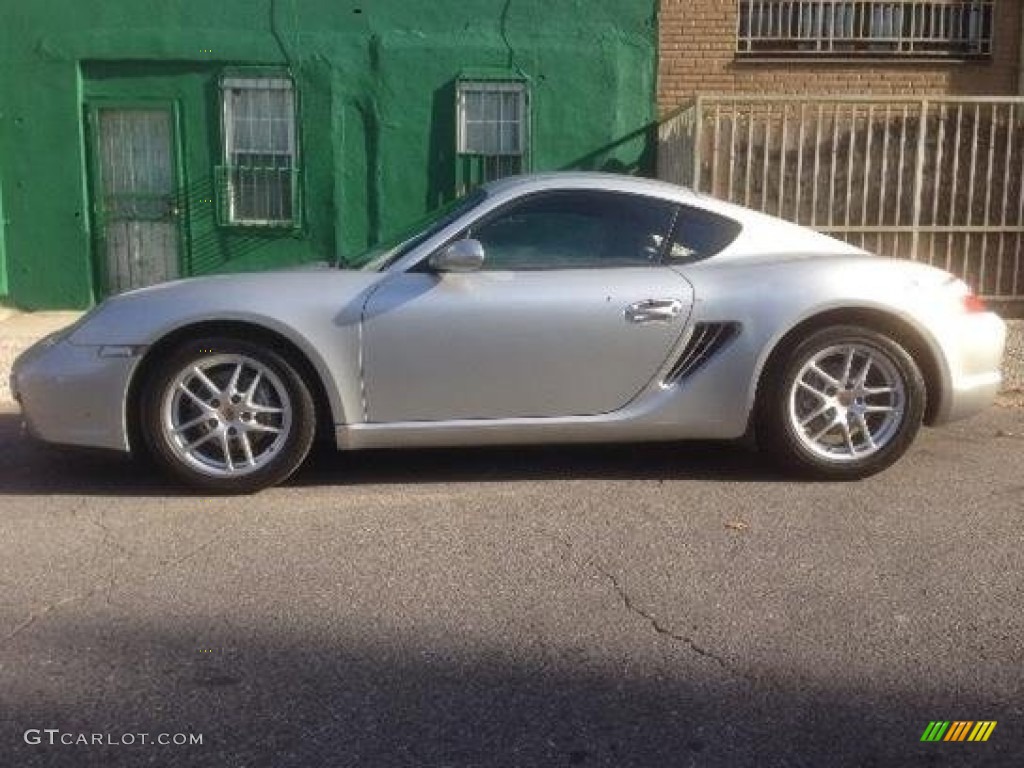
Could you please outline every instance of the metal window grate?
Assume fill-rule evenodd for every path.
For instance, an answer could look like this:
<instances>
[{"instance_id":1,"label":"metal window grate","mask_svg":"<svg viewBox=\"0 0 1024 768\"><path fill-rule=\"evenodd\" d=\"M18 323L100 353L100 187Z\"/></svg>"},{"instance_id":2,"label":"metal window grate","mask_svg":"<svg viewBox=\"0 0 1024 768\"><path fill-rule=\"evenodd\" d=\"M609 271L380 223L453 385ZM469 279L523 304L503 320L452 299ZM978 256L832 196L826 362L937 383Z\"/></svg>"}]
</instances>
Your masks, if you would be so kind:
<instances>
[{"instance_id":1,"label":"metal window grate","mask_svg":"<svg viewBox=\"0 0 1024 768\"><path fill-rule=\"evenodd\" d=\"M262 165L256 162L239 165L222 165L215 168L218 203L217 209L218 223L225 225L265 226L270 227L290 226L296 227L301 225L301 209L299 205L300 173L296 168Z\"/></svg>"},{"instance_id":2,"label":"metal window grate","mask_svg":"<svg viewBox=\"0 0 1024 768\"><path fill-rule=\"evenodd\" d=\"M525 83L504 81L492 82L461 81L457 88L457 175L460 194L477 185L499 178L520 173L525 170L528 144L527 93Z\"/></svg>"},{"instance_id":3,"label":"metal window grate","mask_svg":"<svg viewBox=\"0 0 1024 768\"><path fill-rule=\"evenodd\" d=\"M458 151L462 154L473 154L489 156L520 156L524 154L525 134L525 87L522 83L506 82L464 82L458 84L458 112L459 116Z\"/></svg>"},{"instance_id":4,"label":"metal window grate","mask_svg":"<svg viewBox=\"0 0 1024 768\"><path fill-rule=\"evenodd\" d=\"M218 168L218 188L221 193L219 211L221 223L263 226L291 226L298 222L298 182L294 93L292 81L286 78L229 77L222 80L224 120L225 163Z\"/></svg>"},{"instance_id":5,"label":"metal window grate","mask_svg":"<svg viewBox=\"0 0 1024 768\"><path fill-rule=\"evenodd\" d=\"M992 45L994 0L738 0L737 52L760 56L854 57L987 57L991 55Z\"/></svg>"}]
</instances>

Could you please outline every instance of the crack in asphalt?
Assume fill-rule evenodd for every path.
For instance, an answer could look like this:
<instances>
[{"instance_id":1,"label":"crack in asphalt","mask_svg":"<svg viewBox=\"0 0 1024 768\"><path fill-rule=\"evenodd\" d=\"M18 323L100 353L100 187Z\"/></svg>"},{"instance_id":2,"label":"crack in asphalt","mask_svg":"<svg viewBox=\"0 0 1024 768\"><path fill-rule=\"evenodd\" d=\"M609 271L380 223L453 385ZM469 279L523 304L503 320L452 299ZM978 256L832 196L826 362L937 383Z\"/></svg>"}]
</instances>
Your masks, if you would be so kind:
<instances>
[{"instance_id":1,"label":"crack in asphalt","mask_svg":"<svg viewBox=\"0 0 1024 768\"><path fill-rule=\"evenodd\" d=\"M109 605L119 571L119 562L113 554L109 559L109 572L104 578L84 591L55 600L32 612L3 637L4 643L9 642L42 619L60 608L73 603L89 599L101 591L106 591L106 601ZM98 557L101 551L115 550L127 556L129 552L103 521L103 510L99 509L95 517L88 518L89 522L101 531L101 540L96 548L97 552L92 558Z\"/></svg>"},{"instance_id":2,"label":"crack in asphalt","mask_svg":"<svg viewBox=\"0 0 1024 768\"><path fill-rule=\"evenodd\" d=\"M112 604L112 593L116 585L120 571L120 567L123 558L131 557L133 553L127 548L106 524L104 520L104 511L101 507L94 518L90 518L91 523L101 531L102 535L101 546L119 552L122 558L120 561L117 555L112 552L109 558L109 573L106 585L106 601L108 605Z\"/></svg>"},{"instance_id":3,"label":"crack in asphalt","mask_svg":"<svg viewBox=\"0 0 1024 768\"><path fill-rule=\"evenodd\" d=\"M195 547L179 557L175 558L168 558L160 561L158 568L148 574L143 578L150 578L160 574L172 567L182 564L195 557L216 543L223 538L224 534L232 525L231 523L225 523L214 531L214 533L204 542Z\"/></svg>"},{"instance_id":4,"label":"crack in asphalt","mask_svg":"<svg viewBox=\"0 0 1024 768\"><path fill-rule=\"evenodd\" d=\"M111 571L106 577L83 592L53 601L34 611L2 638L5 643L10 642L23 632L53 612L67 605L88 599L105 589L107 596L107 603L111 604L111 594L119 574L119 561L111 557L110 563ZM225 523L214 532L210 538L177 558L168 558L159 562L157 567L137 579L138 584L153 578L174 567L183 564L211 546L223 537L225 531L230 527L230 523ZM116 538L110 530L102 521L102 512L95 518L90 518L90 522L102 531L104 537L100 544L101 548L109 546L127 555L132 554Z\"/></svg>"},{"instance_id":5,"label":"crack in asphalt","mask_svg":"<svg viewBox=\"0 0 1024 768\"><path fill-rule=\"evenodd\" d=\"M623 605L629 612L647 621L656 633L665 636L683 643L696 654L713 661L724 670L734 673L726 660L712 651L700 645L692 638L674 631L660 622L657 617L638 606L621 584L615 575L594 563L595 570L606 578L612 586Z\"/></svg>"},{"instance_id":6,"label":"crack in asphalt","mask_svg":"<svg viewBox=\"0 0 1024 768\"><path fill-rule=\"evenodd\" d=\"M11 641L21 633L49 614L66 605L90 598L106 586L106 579L102 583L95 585L85 592L75 595L65 597L48 604L33 612L4 637L5 642Z\"/></svg>"},{"instance_id":7,"label":"crack in asphalt","mask_svg":"<svg viewBox=\"0 0 1024 768\"><path fill-rule=\"evenodd\" d=\"M561 542L565 550L565 557L583 571L586 566L601 576L609 583L624 608L630 613L642 619L658 634L681 643L698 656L713 662L725 672L752 685L756 682L748 676L732 667L725 658L699 643L690 636L679 633L663 623L653 614L638 605L616 576L590 557L583 563L573 555L574 546L571 540L562 538Z\"/></svg>"}]
</instances>

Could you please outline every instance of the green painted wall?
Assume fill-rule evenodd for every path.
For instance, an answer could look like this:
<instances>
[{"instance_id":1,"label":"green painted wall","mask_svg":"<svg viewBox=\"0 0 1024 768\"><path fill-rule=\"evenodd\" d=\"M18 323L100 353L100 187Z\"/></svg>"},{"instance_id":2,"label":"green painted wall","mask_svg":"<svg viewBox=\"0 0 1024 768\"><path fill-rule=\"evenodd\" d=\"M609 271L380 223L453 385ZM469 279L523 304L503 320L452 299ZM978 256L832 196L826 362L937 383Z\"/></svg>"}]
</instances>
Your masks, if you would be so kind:
<instances>
[{"instance_id":1,"label":"green painted wall","mask_svg":"<svg viewBox=\"0 0 1024 768\"><path fill-rule=\"evenodd\" d=\"M6 3L0 35L0 193L4 208L7 283L13 301L28 308L85 307L98 293L90 206L88 106L106 101L169 100L178 108L185 199L186 274L261 268L335 257L353 259L368 246L455 194L455 82L461 72L505 70L525 78L530 88L532 169L588 168L628 171L646 170L650 148L644 129L655 117L656 0L433 0L427 4L402 0L232 0L161 3L132 0L41 0L31 3ZM300 231L265 232L217 226L214 215L213 166L221 162L218 78L226 66L287 66L295 79L299 102L304 221Z\"/></svg>"},{"instance_id":2,"label":"green painted wall","mask_svg":"<svg viewBox=\"0 0 1024 768\"><path fill-rule=\"evenodd\" d=\"M7 271L5 243L5 224L2 195L2 185L0 185L0 300L5 300L8 296ZM2 167L0 167L0 178L2 178Z\"/></svg>"}]
</instances>

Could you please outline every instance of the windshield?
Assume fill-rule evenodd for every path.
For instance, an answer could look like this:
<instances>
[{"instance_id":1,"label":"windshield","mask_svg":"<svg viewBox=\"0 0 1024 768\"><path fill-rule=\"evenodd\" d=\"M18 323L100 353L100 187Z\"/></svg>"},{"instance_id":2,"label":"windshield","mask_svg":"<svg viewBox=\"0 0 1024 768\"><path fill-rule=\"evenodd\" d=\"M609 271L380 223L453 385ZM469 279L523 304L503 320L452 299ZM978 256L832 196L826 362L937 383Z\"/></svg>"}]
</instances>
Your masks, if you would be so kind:
<instances>
[{"instance_id":1,"label":"windshield","mask_svg":"<svg viewBox=\"0 0 1024 768\"><path fill-rule=\"evenodd\" d=\"M486 197L486 193L480 188L467 195L439 208L393 237L379 244L358 258L356 263L361 265L362 271L383 271L402 257L466 213L479 205Z\"/></svg>"}]
</instances>

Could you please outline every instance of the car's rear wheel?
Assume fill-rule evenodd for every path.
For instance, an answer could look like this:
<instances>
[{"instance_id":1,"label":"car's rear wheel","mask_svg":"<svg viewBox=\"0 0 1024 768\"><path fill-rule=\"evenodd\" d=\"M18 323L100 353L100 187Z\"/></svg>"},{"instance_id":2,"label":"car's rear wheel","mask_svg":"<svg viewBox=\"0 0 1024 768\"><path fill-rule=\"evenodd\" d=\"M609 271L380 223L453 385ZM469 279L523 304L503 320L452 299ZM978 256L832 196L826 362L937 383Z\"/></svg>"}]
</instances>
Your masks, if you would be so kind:
<instances>
[{"instance_id":1,"label":"car's rear wheel","mask_svg":"<svg viewBox=\"0 0 1024 768\"><path fill-rule=\"evenodd\" d=\"M150 372L141 400L141 421L146 442L152 456L175 477L204 490L222 493L248 493L279 483L292 474L307 456L315 433L315 407L308 387L293 365L278 352L240 339L218 337L195 340L179 346Z\"/></svg>"},{"instance_id":2,"label":"car's rear wheel","mask_svg":"<svg viewBox=\"0 0 1024 768\"><path fill-rule=\"evenodd\" d=\"M810 334L775 361L766 373L758 406L758 439L762 448L787 468L823 479L850 480L866 477L888 467L902 456L917 434L923 417L926 395L923 377L912 356L895 339L873 330L855 326L835 326Z\"/></svg>"}]
</instances>

